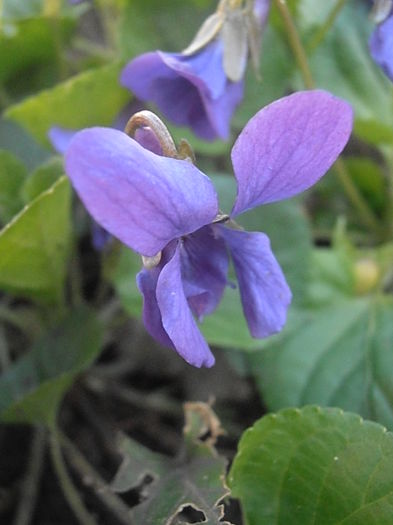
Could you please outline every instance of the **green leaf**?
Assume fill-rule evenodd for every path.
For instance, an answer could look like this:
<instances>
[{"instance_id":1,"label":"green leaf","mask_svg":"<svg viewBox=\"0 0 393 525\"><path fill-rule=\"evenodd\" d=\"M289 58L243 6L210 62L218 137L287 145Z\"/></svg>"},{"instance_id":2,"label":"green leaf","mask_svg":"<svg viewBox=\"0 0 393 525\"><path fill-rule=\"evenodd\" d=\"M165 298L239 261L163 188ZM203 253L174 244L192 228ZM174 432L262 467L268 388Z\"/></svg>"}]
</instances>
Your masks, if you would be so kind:
<instances>
[{"instance_id":1,"label":"green leaf","mask_svg":"<svg viewBox=\"0 0 393 525\"><path fill-rule=\"evenodd\" d=\"M23 204L20 194L20 189L27 175L27 171L23 163L8 151L0 151L0 219L3 223L7 222L22 208Z\"/></svg>"},{"instance_id":2,"label":"green leaf","mask_svg":"<svg viewBox=\"0 0 393 525\"><path fill-rule=\"evenodd\" d=\"M39 165L47 160L50 156L50 152L42 147L24 130L19 126L13 122L0 118L0 149L8 150L22 161L29 170L35 169Z\"/></svg>"},{"instance_id":3,"label":"green leaf","mask_svg":"<svg viewBox=\"0 0 393 525\"><path fill-rule=\"evenodd\" d=\"M161 0L129 0L127 6L124 10L118 32L118 43L123 59L129 60L141 53L160 49L164 51L179 52L189 44L204 20L215 8L214 4L210 3L210 10L203 9L205 6L198 7L182 0L173 0L167 3L163 10Z\"/></svg>"},{"instance_id":4,"label":"green leaf","mask_svg":"<svg viewBox=\"0 0 393 525\"><path fill-rule=\"evenodd\" d=\"M101 325L93 313L86 308L81 308L74 311L60 323L39 340L35 344L29 352L10 367L0 379L0 418L6 422L44 423L50 425L54 422L57 411L65 393L80 372L84 370L90 365L101 349L102 337L102 329Z\"/></svg>"},{"instance_id":5,"label":"green leaf","mask_svg":"<svg viewBox=\"0 0 393 525\"><path fill-rule=\"evenodd\" d=\"M354 259L342 248L340 249L336 248L332 249L314 249L311 258L311 269L307 292L307 302L308 306L322 306L336 303L339 299L349 299L353 297L355 290Z\"/></svg>"},{"instance_id":6,"label":"green leaf","mask_svg":"<svg viewBox=\"0 0 393 525\"><path fill-rule=\"evenodd\" d=\"M35 17L42 15L51 16L58 16L62 13L70 15L73 14L76 16L85 11L86 6L80 5L69 5L72 3L67 0L65 1L53 0L2 0L2 18L8 21Z\"/></svg>"},{"instance_id":7,"label":"green leaf","mask_svg":"<svg viewBox=\"0 0 393 525\"><path fill-rule=\"evenodd\" d=\"M14 19L27 18L35 16L42 14L44 5L44 0L3 0L2 4L1 13L2 18L9 20Z\"/></svg>"},{"instance_id":8,"label":"green leaf","mask_svg":"<svg viewBox=\"0 0 393 525\"><path fill-rule=\"evenodd\" d=\"M45 17L37 17L11 22L5 22L0 28L0 62L2 66L0 70L0 81L9 83L11 92L14 96L16 86L18 91L26 92L26 84L31 85L33 79L49 64L57 63L57 56L56 39L68 40L74 26L74 21L69 18L60 18L56 28L52 19ZM55 30L60 32L56 37Z\"/></svg>"},{"instance_id":9,"label":"green leaf","mask_svg":"<svg viewBox=\"0 0 393 525\"><path fill-rule=\"evenodd\" d=\"M129 99L129 93L119 85L118 78L120 67L118 63L88 71L78 75L51 89L43 92L7 109L6 116L24 127L40 142L45 145L49 144L47 134L50 128L55 125L66 128L75 129L96 125L111 125L113 120Z\"/></svg>"},{"instance_id":10,"label":"green leaf","mask_svg":"<svg viewBox=\"0 0 393 525\"><path fill-rule=\"evenodd\" d=\"M240 499L247 525L390 525L392 518L393 494L393 435L381 426L371 422L362 420L359 416L336 409L322 409L318 407L307 407L301 410L289 409L264 417L244 433L229 476L229 483L232 495Z\"/></svg>"},{"instance_id":11,"label":"green leaf","mask_svg":"<svg viewBox=\"0 0 393 525\"><path fill-rule=\"evenodd\" d=\"M189 403L185 405L186 411L186 425L184 429L184 445L176 458L170 458L151 451L127 437L122 438L121 449L124 455L124 460L112 484L114 491L125 492L133 488L141 487L146 476L153 478L152 482L143 488L144 499L133 511L136 522L152 525L161 525L165 523L175 523L183 508L190 506L203 513L205 520L196 523L207 523L211 525L230 525L226 522L221 522L222 508L218 503L229 493L223 483L227 461L218 455L212 445L221 431L218 420L208 406L201 403ZM202 442L199 438L207 433L211 434L210 441Z\"/></svg>"},{"instance_id":12,"label":"green leaf","mask_svg":"<svg viewBox=\"0 0 393 525\"><path fill-rule=\"evenodd\" d=\"M50 159L35 170L33 172L26 180L21 190L21 194L25 203L29 202L40 195L44 191L50 188L60 177L64 172L63 161L62 157L55 156Z\"/></svg>"},{"instance_id":13,"label":"green leaf","mask_svg":"<svg viewBox=\"0 0 393 525\"><path fill-rule=\"evenodd\" d=\"M381 215L385 210L388 205L388 192L386 180L381 167L372 159L365 157L346 157L345 163L351 177L364 196L368 203L375 211Z\"/></svg>"},{"instance_id":14,"label":"green leaf","mask_svg":"<svg viewBox=\"0 0 393 525\"><path fill-rule=\"evenodd\" d=\"M33 201L20 212L0 233L0 288L16 294L47 301L59 301L62 295L68 254L70 231L70 186L68 181L64 176L56 184Z\"/></svg>"},{"instance_id":15,"label":"green leaf","mask_svg":"<svg viewBox=\"0 0 393 525\"><path fill-rule=\"evenodd\" d=\"M308 259L311 255L310 231L304 214L296 200L292 200L281 203L264 206L247 213L236 219L242 226L251 231L263 231L268 234L271 240L273 250L282 267L294 294L293 304L298 304L302 302L305 290L305 284L308 274ZM254 350L260 348L266 342L251 338L243 313L238 290L227 287L219 308L211 315L206 317L200 325L200 329L209 343L219 346L239 348L245 350ZM127 249L123 249L115 272L112 279L123 305L132 316L140 318L142 310L142 299L135 282L135 275L141 268L140 258ZM219 195L221 207L226 213L232 208L236 186L234 179L228 175L212 176Z\"/></svg>"},{"instance_id":16,"label":"green leaf","mask_svg":"<svg viewBox=\"0 0 393 525\"><path fill-rule=\"evenodd\" d=\"M379 421L389 428L393 428L393 355L392 351L393 331L393 299L386 297L371 297L342 299L321 308L315 308L303 311L304 321L293 330L288 329L279 340L260 353L250 357L253 372L256 378L263 397L270 409L275 410L288 406L300 406L311 403L315 403L326 406L338 406L347 410L355 411L365 417Z\"/></svg>"}]
</instances>

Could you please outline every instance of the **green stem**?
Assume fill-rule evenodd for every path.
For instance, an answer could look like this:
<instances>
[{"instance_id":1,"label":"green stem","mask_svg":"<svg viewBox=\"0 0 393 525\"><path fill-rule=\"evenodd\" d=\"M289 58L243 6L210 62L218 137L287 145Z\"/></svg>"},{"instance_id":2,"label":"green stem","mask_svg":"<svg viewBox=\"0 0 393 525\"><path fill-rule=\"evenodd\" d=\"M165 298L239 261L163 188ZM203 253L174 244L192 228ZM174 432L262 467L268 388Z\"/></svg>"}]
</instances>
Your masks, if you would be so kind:
<instances>
[{"instance_id":1,"label":"green stem","mask_svg":"<svg viewBox=\"0 0 393 525\"><path fill-rule=\"evenodd\" d=\"M288 33L289 42L293 53L303 77L304 83L307 89L312 89L316 86L308 63L308 59L296 28L285 0L275 0L276 5L280 13Z\"/></svg>"},{"instance_id":2,"label":"green stem","mask_svg":"<svg viewBox=\"0 0 393 525\"><path fill-rule=\"evenodd\" d=\"M118 521L124 525L132 525L131 510L111 489L85 458L82 454L66 436L61 433L60 439L71 465L83 480L87 480L89 485L94 491L96 495L112 514L116 517Z\"/></svg>"},{"instance_id":3,"label":"green stem","mask_svg":"<svg viewBox=\"0 0 393 525\"><path fill-rule=\"evenodd\" d=\"M64 56L63 49L63 40L61 22L58 17L58 15L55 15L49 18L50 25L53 37L53 43L56 54L57 62L57 71L59 80L62 81L66 79L68 75L68 68L67 63Z\"/></svg>"},{"instance_id":4,"label":"green stem","mask_svg":"<svg viewBox=\"0 0 393 525\"><path fill-rule=\"evenodd\" d=\"M11 360L7 341L3 324L0 324L0 368L2 372L6 371L10 365L11 364Z\"/></svg>"},{"instance_id":5,"label":"green stem","mask_svg":"<svg viewBox=\"0 0 393 525\"><path fill-rule=\"evenodd\" d=\"M38 496L43 465L46 441L46 428L37 426L34 430L26 476L22 487L20 499L14 520L14 525L28 525L31 523Z\"/></svg>"},{"instance_id":6,"label":"green stem","mask_svg":"<svg viewBox=\"0 0 393 525\"><path fill-rule=\"evenodd\" d=\"M3 110L9 106L10 104L11 106L12 101L11 97L8 95L7 91L2 83L0 83L0 109ZM1 1L0 3L1 5Z\"/></svg>"},{"instance_id":7,"label":"green stem","mask_svg":"<svg viewBox=\"0 0 393 525\"><path fill-rule=\"evenodd\" d=\"M98 44L87 39L82 37L74 38L73 44L74 48L79 51L100 59L105 62L109 61L113 61L115 58L115 54L112 50L107 48L100 44Z\"/></svg>"},{"instance_id":8,"label":"green stem","mask_svg":"<svg viewBox=\"0 0 393 525\"><path fill-rule=\"evenodd\" d=\"M0 305L0 321L8 323L23 332L27 333L31 328L29 325L29 320L25 321L23 315L17 310L13 310L4 305Z\"/></svg>"},{"instance_id":9,"label":"green stem","mask_svg":"<svg viewBox=\"0 0 393 525\"><path fill-rule=\"evenodd\" d=\"M381 234L381 228L374 214L369 207L366 201L360 193L353 182L344 162L342 158L338 158L334 165L334 169L337 176L348 197L357 209L362 218L364 224L368 226L372 230L376 231L379 234Z\"/></svg>"},{"instance_id":10,"label":"green stem","mask_svg":"<svg viewBox=\"0 0 393 525\"><path fill-rule=\"evenodd\" d=\"M69 279L71 298L71 302L73 306L78 306L83 304L83 278L81 269L80 264L78 248L77 244L76 239L73 239L71 246L71 255L69 275Z\"/></svg>"},{"instance_id":11,"label":"green stem","mask_svg":"<svg viewBox=\"0 0 393 525\"><path fill-rule=\"evenodd\" d=\"M282 17L284 23L287 30L289 42L302 75L306 89L313 89L316 85L310 69L306 53L299 36L298 32L294 23L287 5L286 0L275 0L276 5ZM338 178L351 202L357 209L365 225L375 231L380 235L381 233L381 228L374 214L352 180L342 159L338 159L334 166Z\"/></svg>"},{"instance_id":12,"label":"green stem","mask_svg":"<svg viewBox=\"0 0 393 525\"><path fill-rule=\"evenodd\" d=\"M66 467L62 454L59 438L58 429L52 428L50 435L50 448L51 456L54 468L64 495L68 503L81 525L98 525L96 521L87 510L82 501L71 479Z\"/></svg>"},{"instance_id":13,"label":"green stem","mask_svg":"<svg viewBox=\"0 0 393 525\"><path fill-rule=\"evenodd\" d=\"M332 10L329 14L325 22L311 40L308 46L309 51L312 51L316 49L324 39L326 35L334 24L337 17L344 6L347 0L337 0L336 4Z\"/></svg>"}]
</instances>

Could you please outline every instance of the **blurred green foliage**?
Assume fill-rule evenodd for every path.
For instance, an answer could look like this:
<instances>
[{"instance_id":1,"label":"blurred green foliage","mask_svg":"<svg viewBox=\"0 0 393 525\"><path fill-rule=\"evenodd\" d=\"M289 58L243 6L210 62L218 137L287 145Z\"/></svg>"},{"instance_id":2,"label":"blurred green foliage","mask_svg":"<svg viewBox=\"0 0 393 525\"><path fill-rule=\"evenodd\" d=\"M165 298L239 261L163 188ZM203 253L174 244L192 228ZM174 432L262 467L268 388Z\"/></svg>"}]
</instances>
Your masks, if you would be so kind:
<instances>
[{"instance_id":1,"label":"blurred green foliage","mask_svg":"<svg viewBox=\"0 0 393 525\"><path fill-rule=\"evenodd\" d=\"M358 208L332 169L316 188L297 199L262 207L238 218L242 227L267 233L294 295L286 329L266 341L251 338L244 318L238 292L228 286L219 309L200 325L209 343L227 350L229 357L241 355L242 370L253 378L267 411L282 410L261 420L243 436L228 480L235 496L240 498L248 525L278 523L341 523L361 525L391 523L392 486L392 435L376 424L362 421L356 416L329 408L282 409L314 404L339 407L393 428L393 86L370 58L367 41L373 28L366 1L320 2L313 0L288 0L287 4L305 53L315 85L348 100L354 108L355 128L342 162L349 181L376 219L379 228L365 228ZM118 298L128 314L140 320L142 301L134 279L142 264L138 256L115 242L93 255L86 250L86 215L63 174L62 159L52 150L47 133L53 125L75 130L94 125L112 125L119 113L134 97L119 85L119 73L126 62L140 53L156 49L177 52L185 48L216 4L211 0L100 0L73 5L61 0L4 0L0 8L0 223L0 315L9 320L21 312L20 303L33 312L38 325L26 335L29 344L14 351L15 342L8 332L0 335L12 349L9 355L1 355L0 416L3 421L41 423L53 426L64 394L99 354L114 319L106 320L109 299ZM163 523L189 501L202 507L210 523L219 523L219 510L214 503L227 493L222 484L225 463L212 448L185 433L186 455L170 461L125 438L123 445L129 463L118 472L114 486L121 491L136 486L142 474L152 470L158 481L150 487L150 497L136 513L145 522ZM268 25L263 35L259 80L248 68L244 100L233 117L231 141L204 143L187 130L168 125L176 141L186 138L195 149L198 167L214 179L223 212L230 212L236 191L230 158L232 144L240 130L261 107L286 94L305 87L285 22L273 0ZM98 293L86 293L78 271L95 257ZM8 352L6 343L0 345L0 352ZM23 321L17 327L31 326Z\"/></svg>"}]
</instances>

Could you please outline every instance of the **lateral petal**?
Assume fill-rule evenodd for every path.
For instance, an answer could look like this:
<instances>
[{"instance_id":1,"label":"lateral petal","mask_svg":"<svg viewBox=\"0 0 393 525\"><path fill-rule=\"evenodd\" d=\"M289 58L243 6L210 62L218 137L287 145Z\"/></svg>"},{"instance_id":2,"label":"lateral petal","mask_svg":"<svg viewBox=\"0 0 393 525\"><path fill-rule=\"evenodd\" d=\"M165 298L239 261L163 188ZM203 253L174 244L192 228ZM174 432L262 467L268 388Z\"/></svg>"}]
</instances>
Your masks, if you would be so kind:
<instances>
[{"instance_id":1,"label":"lateral petal","mask_svg":"<svg viewBox=\"0 0 393 525\"><path fill-rule=\"evenodd\" d=\"M170 348L174 348L173 344L163 327L162 322L161 313L158 304L156 294L157 284L160 273L162 269L172 257L176 248L176 242L169 245L163 252L161 260L157 267L150 269L143 268L136 276L137 286L143 297L143 320L145 328L152 337L162 345Z\"/></svg>"},{"instance_id":2,"label":"lateral petal","mask_svg":"<svg viewBox=\"0 0 393 525\"><path fill-rule=\"evenodd\" d=\"M353 112L349 104L327 92L320 90L298 92L272 103L261 110L250 120L239 136L232 150L232 161L238 185L238 191L232 215L237 215L256 206L289 198L307 189L320 179L332 165L347 143L352 129Z\"/></svg>"},{"instance_id":3,"label":"lateral petal","mask_svg":"<svg viewBox=\"0 0 393 525\"><path fill-rule=\"evenodd\" d=\"M214 311L218 305L221 299L227 283L228 263L228 255L225 242L222 238L215 234L216 230L209 226L207 226L184 238L180 246L180 251L182 270L182 275L184 291L191 309L201 322L203 316L208 315Z\"/></svg>"},{"instance_id":4,"label":"lateral petal","mask_svg":"<svg viewBox=\"0 0 393 525\"><path fill-rule=\"evenodd\" d=\"M209 367L213 366L215 360L195 321L188 305L183 286L181 271L181 263L180 250L178 246L173 257L164 267L160 273L157 284L156 294L158 306L161 313L162 323L164 329L171 340L177 352L190 364L197 367L205 366Z\"/></svg>"},{"instance_id":5,"label":"lateral petal","mask_svg":"<svg viewBox=\"0 0 393 525\"><path fill-rule=\"evenodd\" d=\"M217 195L210 180L190 162L159 156L145 149L124 133L110 128L91 128L79 132L72 141L66 153L65 162L66 171L82 201L95 220L108 231L134 250L146 256L153 256L161 250L172 240L192 232L211 222L218 212Z\"/></svg>"},{"instance_id":6,"label":"lateral petal","mask_svg":"<svg viewBox=\"0 0 393 525\"><path fill-rule=\"evenodd\" d=\"M291 293L281 269L271 250L269 238L264 233L232 230L224 226L219 226L221 234L227 243L232 257L236 274L238 280L243 309L251 335L256 338L264 338L280 331L285 324L287 312L291 299Z\"/></svg>"}]
</instances>

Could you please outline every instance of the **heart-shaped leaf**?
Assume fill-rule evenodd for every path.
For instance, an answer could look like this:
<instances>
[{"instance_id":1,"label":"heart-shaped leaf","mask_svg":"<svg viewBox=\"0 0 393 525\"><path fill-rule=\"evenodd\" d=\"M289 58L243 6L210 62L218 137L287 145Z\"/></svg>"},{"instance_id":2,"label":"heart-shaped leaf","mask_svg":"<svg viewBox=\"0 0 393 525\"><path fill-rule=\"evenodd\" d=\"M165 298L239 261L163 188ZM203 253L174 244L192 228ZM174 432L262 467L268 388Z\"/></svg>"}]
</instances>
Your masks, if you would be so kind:
<instances>
[{"instance_id":1,"label":"heart-shaped leaf","mask_svg":"<svg viewBox=\"0 0 393 525\"><path fill-rule=\"evenodd\" d=\"M233 496L240 498L246 525L388 525L392 519L393 491L393 435L380 425L362 420L359 416L336 409L322 409L318 407L306 407L302 410L288 409L264 417L244 433L228 479Z\"/></svg>"}]
</instances>

